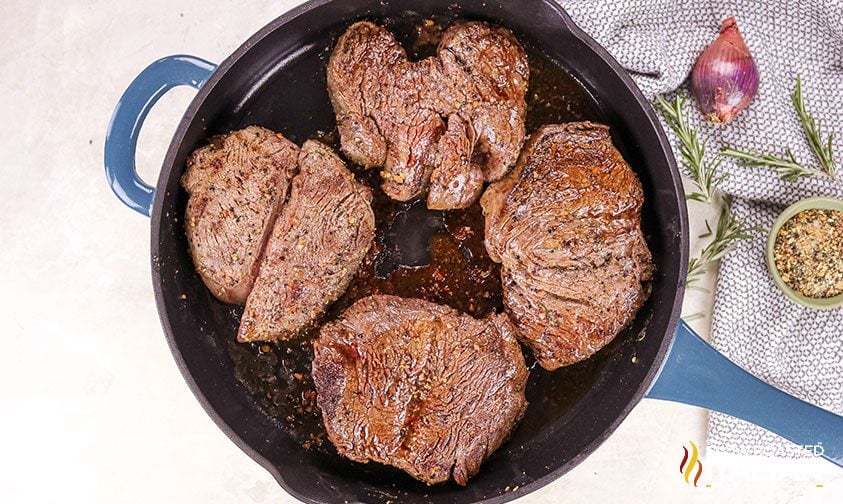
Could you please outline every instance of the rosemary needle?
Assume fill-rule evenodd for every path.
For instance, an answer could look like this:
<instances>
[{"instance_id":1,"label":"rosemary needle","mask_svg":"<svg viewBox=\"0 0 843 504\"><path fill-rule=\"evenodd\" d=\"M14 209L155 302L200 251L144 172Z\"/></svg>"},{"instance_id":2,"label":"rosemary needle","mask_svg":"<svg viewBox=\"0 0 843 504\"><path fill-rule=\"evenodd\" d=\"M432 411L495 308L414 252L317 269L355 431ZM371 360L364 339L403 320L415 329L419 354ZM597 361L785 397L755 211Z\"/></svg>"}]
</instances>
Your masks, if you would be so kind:
<instances>
[{"instance_id":1,"label":"rosemary needle","mask_svg":"<svg viewBox=\"0 0 843 504\"><path fill-rule=\"evenodd\" d=\"M676 134L680 142L679 151L684 167L699 190L687 195L686 199L704 202L710 202L717 187L728 175L717 173L722 159L718 157L713 161L707 160L705 154L705 142L700 141L697 133L690 125L684 107L687 97L677 95L672 104L660 96L655 96L668 125Z\"/></svg>"},{"instance_id":2,"label":"rosemary needle","mask_svg":"<svg viewBox=\"0 0 843 504\"><path fill-rule=\"evenodd\" d=\"M802 89L801 78L797 76L795 89L791 97L793 104L800 121L803 130L809 145L819 161L825 173L833 177L836 172L836 165L833 156L833 146L832 148L833 135L829 134L824 143L818 122L806 110Z\"/></svg>"}]
</instances>

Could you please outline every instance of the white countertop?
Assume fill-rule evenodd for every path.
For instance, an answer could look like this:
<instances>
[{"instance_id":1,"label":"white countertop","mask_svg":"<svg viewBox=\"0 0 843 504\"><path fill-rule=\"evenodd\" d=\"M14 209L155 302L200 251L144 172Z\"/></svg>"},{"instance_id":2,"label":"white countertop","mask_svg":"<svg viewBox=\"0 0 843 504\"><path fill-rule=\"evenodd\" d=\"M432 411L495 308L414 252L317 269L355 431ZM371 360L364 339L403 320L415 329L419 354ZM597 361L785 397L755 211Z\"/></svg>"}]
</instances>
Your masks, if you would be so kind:
<instances>
[{"instance_id":1,"label":"white countertop","mask_svg":"<svg viewBox=\"0 0 843 504\"><path fill-rule=\"evenodd\" d=\"M7 2L0 4L0 91L0 142L5 159L0 167L0 279L0 318L4 325L5 356L0 372L1 502L149 503L294 502L266 472L232 444L203 411L182 380L165 342L154 303L149 268L149 220L123 207L112 194L103 175L102 154L105 129L113 107L128 83L149 63L164 55L187 52L219 63L249 36L298 1L211 2L164 0L140 2L88 1ZM603 446L568 474L518 503L718 501L741 502L843 502L843 472L820 460L786 461L725 457L703 451L704 472L699 489L687 486L677 472L684 443L705 444L706 410L645 399ZM141 137L137 162L143 177L154 182L169 139L194 92L183 87L167 94L149 116ZM686 300L686 313L710 312L711 295L693 292ZM699 230L706 208L697 206L691 212L693 224ZM709 330L709 317L692 323L705 338Z\"/></svg>"}]
</instances>

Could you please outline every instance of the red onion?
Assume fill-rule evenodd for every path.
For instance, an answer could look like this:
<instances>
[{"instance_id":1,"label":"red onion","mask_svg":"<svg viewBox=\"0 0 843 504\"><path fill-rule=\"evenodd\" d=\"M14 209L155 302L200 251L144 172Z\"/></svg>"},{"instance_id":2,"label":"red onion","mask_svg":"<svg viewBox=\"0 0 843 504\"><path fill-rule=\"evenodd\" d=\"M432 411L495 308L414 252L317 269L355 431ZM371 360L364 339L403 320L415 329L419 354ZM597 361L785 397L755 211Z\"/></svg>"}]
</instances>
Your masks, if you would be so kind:
<instances>
[{"instance_id":1,"label":"red onion","mask_svg":"<svg viewBox=\"0 0 843 504\"><path fill-rule=\"evenodd\" d=\"M719 37L705 49L696 62L692 74L692 89L701 110L708 120L715 123L727 123L741 111L747 107L756 94L759 83L759 76L757 68L738 28L734 16L723 21Z\"/></svg>"}]
</instances>

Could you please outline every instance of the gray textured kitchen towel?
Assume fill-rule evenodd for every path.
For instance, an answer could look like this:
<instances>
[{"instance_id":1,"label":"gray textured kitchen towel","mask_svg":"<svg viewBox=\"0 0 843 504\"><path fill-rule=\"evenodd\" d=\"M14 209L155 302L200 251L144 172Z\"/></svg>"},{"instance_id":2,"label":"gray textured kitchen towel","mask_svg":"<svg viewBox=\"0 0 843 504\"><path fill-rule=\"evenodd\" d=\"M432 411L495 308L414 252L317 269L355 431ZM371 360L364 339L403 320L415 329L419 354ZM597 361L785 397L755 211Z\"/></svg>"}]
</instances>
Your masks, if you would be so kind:
<instances>
[{"instance_id":1,"label":"gray textured kitchen towel","mask_svg":"<svg viewBox=\"0 0 843 504\"><path fill-rule=\"evenodd\" d=\"M725 128L706 124L693 107L690 115L713 153L725 145L779 154L789 145L798 160L817 165L803 135L789 98L797 74L801 75L808 109L819 121L824 132L835 134L838 180L818 176L796 182L781 181L770 169L739 166L726 159L722 168L731 174L721 188L732 197L732 210L749 224L768 229L785 206L809 196L822 195L843 198L843 51L843 3L839 0L698 1L666 0L559 0L579 26L594 37L628 70L647 97L662 93L671 98L676 91L687 93L687 78L699 53L717 36L722 20L734 15L760 71L760 89L753 103ZM816 405L843 415L843 309L820 311L799 307L778 291L766 270L764 254L766 235L742 242L721 261L715 297L711 343L728 357L767 382ZM710 414L708 447L715 451L753 455L802 456L804 451L763 429L721 414ZM669 131L674 147L677 139Z\"/></svg>"}]
</instances>

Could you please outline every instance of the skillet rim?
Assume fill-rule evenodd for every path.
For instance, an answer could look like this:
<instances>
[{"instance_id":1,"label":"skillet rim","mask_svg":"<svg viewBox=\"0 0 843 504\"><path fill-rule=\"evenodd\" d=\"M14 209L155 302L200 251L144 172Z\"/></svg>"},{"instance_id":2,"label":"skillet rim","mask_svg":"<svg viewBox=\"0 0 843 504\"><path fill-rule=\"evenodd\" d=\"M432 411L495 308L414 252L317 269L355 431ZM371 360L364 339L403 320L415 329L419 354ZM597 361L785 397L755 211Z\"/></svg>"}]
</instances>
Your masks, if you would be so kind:
<instances>
[{"instance_id":1,"label":"skillet rim","mask_svg":"<svg viewBox=\"0 0 843 504\"><path fill-rule=\"evenodd\" d=\"M490 504L501 504L529 494L556 480L578 465L608 439L644 396L660 370L673 339L680 316L684 296L689 250L688 214L679 170L666 135L652 107L624 68L595 40L576 25L560 4L553 0L532 0L551 10L560 22L559 30L568 32L588 47L615 75L635 99L634 105L642 109L648 121L646 126L654 130L667 165L675 199L679 199L678 210L679 237L680 247L678 261L679 269L670 316L658 350L644 378L614 420L575 456L546 475L522 486L517 490L479 501ZM165 156L157 183L151 219L151 264L153 287L157 309L169 348L183 378L205 412L228 438L241 450L271 474L285 492L299 500L311 504L324 504L292 489L278 469L240 437L238 433L219 415L196 382L177 345L164 298L161 274L155 263L159 253L163 203L168 198L176 195L166 195L166 186L176 168L174 162L187 130L192 123L198 110L225 74L254 46L267 36L303 14L340 0L310 0L282 14L255 33L220 63L209 79L199 90L188 106L173 136Z\"/></svg>"}]
</instances>

